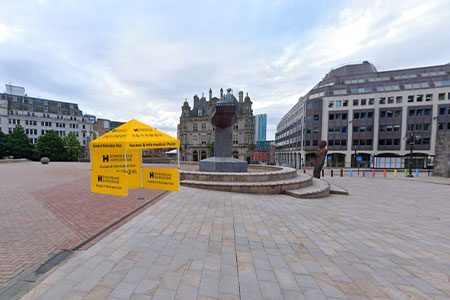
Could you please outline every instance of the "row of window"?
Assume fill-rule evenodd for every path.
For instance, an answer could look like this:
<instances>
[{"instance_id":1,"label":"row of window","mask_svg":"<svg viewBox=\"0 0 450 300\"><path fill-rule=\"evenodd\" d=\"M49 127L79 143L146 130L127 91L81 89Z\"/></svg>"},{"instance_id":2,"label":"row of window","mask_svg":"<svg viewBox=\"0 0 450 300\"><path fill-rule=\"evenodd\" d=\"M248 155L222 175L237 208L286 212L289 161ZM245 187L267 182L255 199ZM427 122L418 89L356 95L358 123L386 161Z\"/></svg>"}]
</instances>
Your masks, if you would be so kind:
<instances>
[{"instance_id":1,"label":"row of window","mask_svg":"<svg viewBox=\"0 0 450 300\"><path fill-rule=\"evenodd\" d=\"M353 146L371 146L373 142L373 140L371 139L355 139L351 142L353 142Z\"/></svg>"},{"instance_id":2,"label":"row of window","mask_svg":"<svg viewBox=\"0 0 450 300\"><path fill-rule=\"evenodd\" d=\"M25 133L28 135L37 135L37 129L25 129Z\"/></svg>"},{"instance_id":3,"label":"row of window","mask_svg":"<svg viewBox=\"0 0 450 300\"><path fill-rule=\"evenodd\" d=\"M445 131L450 130L450 122L448 123L439 123L438 126L438 130L442 130Z\"/></svg>"},{"instance_id":4,"label":"row of window","mask_svg":"<svg viewBox=\"0 0 450 300\"><path fill-rule=\"evenodd\" d=\"M433 94L420 94L416 95L410 95L406 98L408 103L417 102L429 102L433 100ZM403 96L390 96L388 97L379 97L378 102L380 105L389 104L399 104L403 102ZM355 106L360 106L373 105L375 101L375 98L363 98L361 99L353 99L352 103L354 107ZM331 108L336 107L334 108L348 107L350 102L347 100L330 100L328 103L328 107ZM438 100L445 100L445 93L438 93ZM450 93L447 93L447 100L450 100Z\"/></svg>"},{"instance_id":5,"label":"row of window","mask_svg":"<svg viewBox=\"0 0 450 300\"><path fill-rule=\"evenodd\" d=\"M450 115L450 107L442 107L440 108L439 109L439 115Z\"/></svg>"},{"instance_id":6,"label":"row of window","mask_svg":"<svg viewBox=\"0 0 450 300\"><path fill-rule=\"evenodd\" d=\"M347 133L347 127L345 126L332 126L328 128L328 132L331 133Z\"/></svg>"},{"instance_id":7,"label":"row of window","mask_svg":"<svg viewBox=\"0 0 450 300\"><path fill-rule=\"evenodd\" d=\"M382 132L396 132L400 131L400 125L380 125L379 127L379 131Z\"/></svg>"},{"instance_id":8,"label":"row of window","mask_svg":"<svg viewBox=\"0 0 450 300\"><path fill-rule=\"evenodd\" d=\"M373 132L373 127L372 125L369 125L365 126L353 126L353 132Z\"/></svg>"},{"instance_id":9,"label":"row of window","mask_svg":"<svg viewBox=\"0 0 450 300\"><path fill-rule=\"evenodd\" d=\"M37 121L33 120L25 120L25 125L37 126Z\"/></svg>"},{"instance_id":10,"label":"row of window","mask_svg":"<svg viewBox=\"0 0 450 300\"><path fill-rule=\"evenodd\" d=\"M373 118L373 112L354 112L353 117L353 119L369 119Z\"/></svg>"},{"instance_id":11,"label":"row of window","mask_svg":"<svg viewBox=\"0 0 450 300\"><path fill-rule=\"evenodd\" d=\"M431 109L409 109L409 116L430 116L431 114Z\"/></svg>"},{"instance_id":12,"label":"row of window","mask_svg":"<svg viewBox=\"0 0 450 300\"><path fill-rule=\"evenodd\" d=\"M401 116L401 110L397 110L391 111L392 110L388 110L386 111L380 111L380 118L400 118Z\"/></svg>"},{"instance_id":13,"label":"row of window","mask_svg":"<svg viewBox=\"0 0 450 300\"><path fill-rule=\"evenodd\" d=\"M429 131L431 128L431 124L429 123L419 123L417 124L408 124L408 131Z\"/></svg>"}]
</instances>

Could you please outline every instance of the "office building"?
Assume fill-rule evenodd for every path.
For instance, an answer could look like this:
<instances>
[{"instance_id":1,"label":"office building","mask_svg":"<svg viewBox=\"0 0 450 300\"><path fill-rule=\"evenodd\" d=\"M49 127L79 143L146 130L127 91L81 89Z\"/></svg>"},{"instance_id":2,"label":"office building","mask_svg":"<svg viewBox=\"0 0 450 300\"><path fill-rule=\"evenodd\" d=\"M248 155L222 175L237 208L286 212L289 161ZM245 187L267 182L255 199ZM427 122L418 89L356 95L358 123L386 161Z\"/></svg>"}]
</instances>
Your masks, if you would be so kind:
<instances>
[{"instance_id":1,"label":"office building","mask_svg":"<svg viewBox=\"0 0 450 300\"><path fill-rule=\"evenodd\" d=\"M346 65L332 70L305 95L300 97L298 101L281 120L277 126L276 139L276 158L277 164L300 168L303 164L313 165L318 143L322 139L328 141L328 150L327 165L332 166L359 166L381 168L401 168L408 167L410 160L410 148L412 143L414 151L412 158L414 167L423 168L432 167L436 148L436 137L438 132L450 131L450 64L386 71L378 71L373 64L366 61L356 64Z\"/></svg>"},{"instance_id":2,"label":"office building","mask_svg":"<svg viewBox=\"0 0 450 300\"><path fill-rule=\"evenodd\" d=\"M254 116L255 132L255 142L264 141L266 141L267 120L267 114L258 114Z\"/></svg>"},{"instance_id":3,"label":"office building","mask_svg":"<svg viewBox=\"0 0 450 300\"><path fill-rule=\"evenodd\" d=\"M77 103L72 103L27 96L29 95L25 94L25 88L11 85L6 85L5 93L0 93L0 129L6 134L11 133L18 124L23 127L31 142L35 144L40 136L51 130L56 131L60 137L64 137L70 132L75 133L81 145L85 149L84 153L86 153L86 147L93 137L93 125L92 116L84 116Z\"/></svg>"}]
</instances>

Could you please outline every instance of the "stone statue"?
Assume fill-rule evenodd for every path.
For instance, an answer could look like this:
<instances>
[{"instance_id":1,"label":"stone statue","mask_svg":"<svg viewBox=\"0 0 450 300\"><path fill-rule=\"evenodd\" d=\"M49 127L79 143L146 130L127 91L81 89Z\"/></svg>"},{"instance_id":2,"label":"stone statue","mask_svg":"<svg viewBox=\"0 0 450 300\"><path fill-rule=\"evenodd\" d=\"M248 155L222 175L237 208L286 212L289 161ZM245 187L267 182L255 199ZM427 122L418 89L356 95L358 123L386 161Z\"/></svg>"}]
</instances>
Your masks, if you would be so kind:
<instances>
[{"instance_id":1,"label":"stone statue","mask_svg":"<svg viewBox=\"0 0 450 300\"><path fill-rule=\"evenodd\" d=\"M325 140L321 140L319 143L319 148L316 153L315 161L315 165L313 173L313 177L315 178L319 178L320 180L321 173L328 151L326 147L327 143Z\"/></svg>"}]
</instances>

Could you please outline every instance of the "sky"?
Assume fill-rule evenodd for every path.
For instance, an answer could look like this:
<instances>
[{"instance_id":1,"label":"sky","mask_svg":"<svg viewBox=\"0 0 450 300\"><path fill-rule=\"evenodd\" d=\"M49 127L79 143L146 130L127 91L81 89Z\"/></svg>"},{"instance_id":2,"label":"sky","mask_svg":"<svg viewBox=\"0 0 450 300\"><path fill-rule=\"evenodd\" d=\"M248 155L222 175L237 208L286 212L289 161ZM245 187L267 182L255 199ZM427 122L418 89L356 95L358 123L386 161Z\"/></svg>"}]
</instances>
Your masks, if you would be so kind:
<instances>
[{"instance_id":1,"label":"sky","mask_svg":"<svg viewBox=\"0 0 450 300\"><path fill-rule=\"evenodd\" d=\"M0 0L0 85L11 84L25 87L27 95L76 103L84 113L107 119L123 121L135 118L175 136L183 103L186 98L192 107L194 94L207 96L210 88L217 97L221 88L232 88L236 96L241 89L252 98L254 114L268 113L267 139L274 139L277 123L289 109L333 68L346 64L369 60L380 70L404 68L450 63L450 0L322 1L282 0L202 1L148 0Z\"/></svg>"}]
</instances>

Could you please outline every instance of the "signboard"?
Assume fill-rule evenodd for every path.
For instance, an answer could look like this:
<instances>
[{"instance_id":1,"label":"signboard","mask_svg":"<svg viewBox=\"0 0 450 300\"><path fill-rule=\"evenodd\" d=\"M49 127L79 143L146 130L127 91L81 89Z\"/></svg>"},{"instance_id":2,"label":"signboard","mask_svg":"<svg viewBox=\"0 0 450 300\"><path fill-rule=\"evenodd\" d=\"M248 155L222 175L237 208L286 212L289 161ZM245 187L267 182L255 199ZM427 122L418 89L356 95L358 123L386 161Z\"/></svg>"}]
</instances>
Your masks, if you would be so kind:
<instances>
[{"instance_id":1,"label":"signboard","mask_svg":"<svg viewBox=\"0 0 450 300\"><path fill-rule=\"evenodd\" d=\"M91 176L91 191L95 193L107 194L121 196L125 197L128 195L128 191L126 181L126 174L122 172L113 172L94 170L93 168Z\"/></svg>"},{"instance_id":2,"label":"signboard","mask_svg":"<svg viewBox=\"0 0 450 300\"><path fill-rule=\"evenodd\" d=\"M163 168L147 167L143 169L143 182L144 188L148 188L155 189L173 191L179 191L179 170L176 168Z\"/></svg>"},{"instance_id":3,"label":"signboard","mask_svg":"<svg viewBox=\"0 0 450 300\"><path fill-rule=\"evenodd\" d=\"M363 161L363 157L358 155L357 157L356 155L356 161L358 162L362 162Z\"/></svg>"},{"instance_id":4,"label":"signboard","mask_svg":"<svg viewBox=\"0 0 450 300\"><path fill-rule=\"evenodd\" d=\"M124 149L104 148L102 149L92 149L91 155L92 167L93 170L99 171L127 173L127 188L141 188L141 151L136 149L126 151L126 163L125 160L125 153Z\"/></svg>"}]
</instances>

